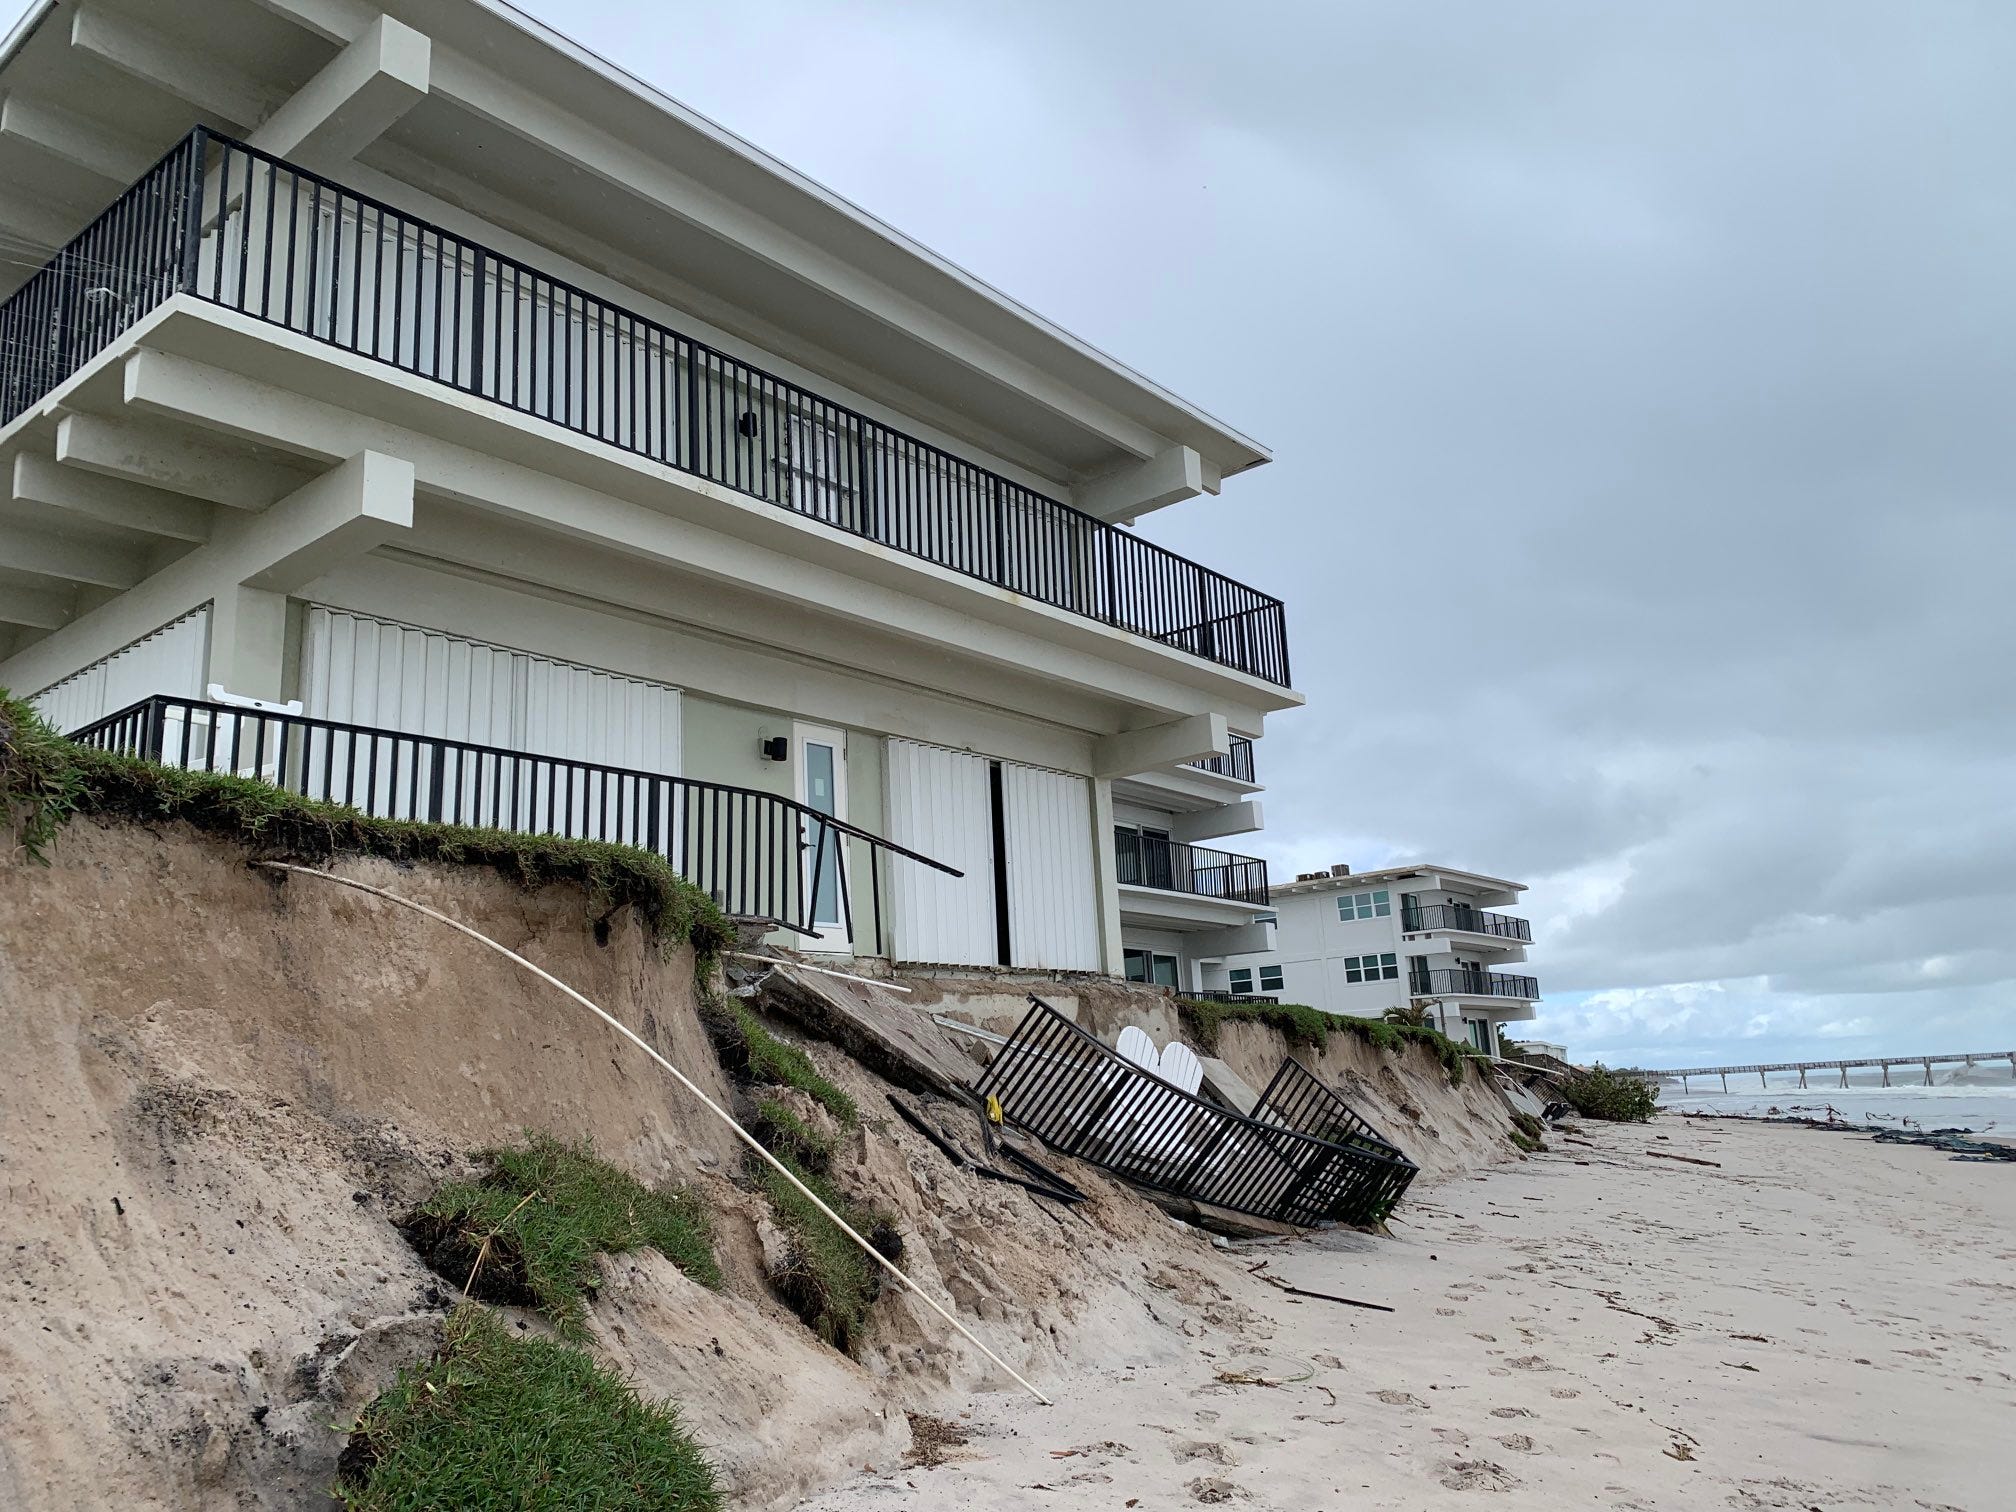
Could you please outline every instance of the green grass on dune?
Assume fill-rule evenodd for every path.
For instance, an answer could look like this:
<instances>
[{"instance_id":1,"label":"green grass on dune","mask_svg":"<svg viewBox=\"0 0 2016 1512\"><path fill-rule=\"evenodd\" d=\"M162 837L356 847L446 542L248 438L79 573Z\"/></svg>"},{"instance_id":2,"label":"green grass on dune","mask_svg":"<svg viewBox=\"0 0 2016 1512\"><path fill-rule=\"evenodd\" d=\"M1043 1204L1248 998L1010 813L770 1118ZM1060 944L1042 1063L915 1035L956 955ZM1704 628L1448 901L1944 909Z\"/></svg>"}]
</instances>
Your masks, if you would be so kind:
<instances>
[{"instance_id":1,"label":"green grass on dune","mask_svg":"<svg viewBox=\"0 0 2016 1512\"><path fill-rule=\"evenodd\" d=\"M363 1409L340 1461L335 1495L350 1512L438 1512L442 1509L510 1509L514 1512L717 1512L723 1503L712 1469L671 1405L647 1403L625 1382L578 1347L542 1337L515 1335L485 1308L465 1303L446 1321L444 1345L435 1357L401 1371L395 1385Z\"/></svg>"},{"instance_id":2,"label":"green grass on dune","mask_svg":"<svg viewBox=\"0 0 2016 1512\"><path fill-rule=\"evenodd\" d=\"M1431 1027L1395 1023L1376 1018L1331 1014L1300 1004L1230 1003L1178 998L1179 1018L1206 1053L1216 1053L1221 1025L1228 1022L1254 1022L1276 1029L1293 1045L1303 1045L1319 1050L1326 1046L1331 1033L1353 1034L1376 1048L1395 1054L1412 1044L1425 1048L1443 1067L1452 1086L1462 1084L1466 1061L1474 1052Z\"/></svg>"},{"instance_id":3,"label":"green grass on dune","mask_svg":"<svg viewBox=\"0 0 2016 1512\"><path fill-rule=\"evenodd\" d=\"M43 860L63 825L76 816L150 823L177 821L252 847L258 855L318 862L340 855L367 855L398 862L427 862L486 867L528 889L556 883L579 886L598 917L628 905L657 940L692 944L704 959L733 943L733 929L714 901L678 875L663 857L631 846L456 825L371 818L344 806L308 799L255 780L170 767L78 746L59 735L26 704L0 688L0 814L13 816L19 844L33 860Z\"/></svg>"},{"instance_id":4,"label":"green grass on dune","mask_svg":"<svg viewBox=\"0 0 2016 1512\"><path fill-rule=\"evenodd\" d=\"M705 1016L712 1040L726 1070L742 1081L786 1086L805 1092L827 1109L843 1127L852 1128L859 1123L859 1111L850 1095L819 1072L807 1053L773 1035L744 1003L731 999L709 1003Z\"/></svg>"},{"instance_id":5,"label":"green grass on dune","mask_svg":"<svg viewBox=\"0 0 2016 1512\"><path fill-rule=\"evenodd\" d=\"M478 1180L446 1185L401 1226L438 1272L459 1287L477 1270L472 1296L536 1307L571 1337L581 1334L586 1300L597 1278L595 1256L654 1247L701 1284L717 1289L721 1283L708 1214L690 1193L675 1188L653 1189L597 1156L587 1143L572 1147L549 1135L531 1134L525 1147L483 1152L489 1170Z\"/></svg>"}]
</instances>

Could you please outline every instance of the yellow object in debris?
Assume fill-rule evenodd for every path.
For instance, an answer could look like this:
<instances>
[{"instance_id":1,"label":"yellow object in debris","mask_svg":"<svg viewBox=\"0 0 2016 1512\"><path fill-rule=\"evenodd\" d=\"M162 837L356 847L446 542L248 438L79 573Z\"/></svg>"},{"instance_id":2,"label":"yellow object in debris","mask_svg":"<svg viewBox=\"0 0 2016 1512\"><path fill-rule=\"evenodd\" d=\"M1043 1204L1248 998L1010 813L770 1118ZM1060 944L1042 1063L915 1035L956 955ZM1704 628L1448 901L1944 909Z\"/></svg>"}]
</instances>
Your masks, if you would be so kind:
<instances>
[{"instance_id":1,"label":"yellow object in debris","mask_svg":"<svg viewBox=\"0 0 2016 1512\"><path fill-rule=\"evenodd\" d=\"M989 1121L993 1124L998 1126L1002 1123L1004 1114L1002 1106L997 1096L991 1093L986 1098L986 1113Z\"/></svg>"}]
</instances>

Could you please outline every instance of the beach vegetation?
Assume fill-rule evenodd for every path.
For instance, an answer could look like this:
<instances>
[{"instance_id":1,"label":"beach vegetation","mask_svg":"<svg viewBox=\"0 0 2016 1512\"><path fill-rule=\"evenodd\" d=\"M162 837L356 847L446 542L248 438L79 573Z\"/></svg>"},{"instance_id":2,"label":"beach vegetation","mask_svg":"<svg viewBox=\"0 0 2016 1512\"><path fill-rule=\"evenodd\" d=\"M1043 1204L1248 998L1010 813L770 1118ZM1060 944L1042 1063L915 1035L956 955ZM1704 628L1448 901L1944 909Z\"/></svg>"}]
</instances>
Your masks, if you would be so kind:
<instances>
[{"instance_id":1,"label":"beach vegetation","mask_svg":"<svg viewBox=\"0 0 2016 1512\"><path fill-rule=\"evenodd\" d=\"M79 816L153 824L178 821L244 845L261 858L317 863L343 855L373 856L401 864L423 862L485 867L529 890L555 884L578 886L597 919L629 906L655 941L692 945L705 965L733 942L733 929L717 903L677 874L663 856L633 846L458 825L374 818L341 805L312 800L254 779L169 766L77 745L61 736L24 702L0 690L0 824L12 819L19 845L33 861L47 863L49 847L64 824Z\"/></svg>"},{"instance_id":2,"label":"beach vegetation","mask_svg":"<svg viewBox=\"0 0 2016 1512\"><path fill-rule=\"evenodd\" d=\"M773 1168L762 1167L761 1185L787 1249L782 1265L772 1270L772 1281L793 1311L830 1346L848 1353L866 1326L868 1311L880 1293L883 1271L814 1202ZM847 1198L829 1178L805 1167L783 1151L772 1152L813 1193L888 1260L900 1259L903 1245L892 1221Z\"/></svg>"},{"instance_id":3,"label":"beach vegetation","mask_svg":"<svg viewBox=\"0 0 2016 1512\"><path fill-rule=\"evenodd\" d=\"M830 1167L838 1143L834 1137L817 1129L777 1096L757 1099L754 1115L749 1124L750 1132L768 1149L781 1156L788 1156L802 1168L823 1175Z\"/></svg>"},{"instance_id":4,"label":"beach vegetation","mask_svg":"<svg viewBox=\"0 0 2016 1512\"><path fill-rule=\"evenodd\" d=\"M705 1020L721 1064L738 1080L794 1088L811 1096L845 1128L854 1128L859 1123L859 1112L851 1096L820 1072L805 1051L782 1040L764 1026L747 1006L735 1000L718 1000L707 1005Z\"/></svg>"},{"instance_id":5,"label":"beach vegetation","mask_svg":"<svg viewBox=\"0 0 2016 1512\"><path fill-rule=\"evenodd\" d=\"M439 1508L510 1508L528 1512L648 1512L718 1512L723 1500L713 1470L671 1404L645 1402L629 1384L582 1349L552 1338L515 1334L486 1309L466 1302L446 1319L441 1347L430 1359L401 1369L395 1384L361 1411L339 1460L334 1496L351 1512L411 1512Z\"/></svg>"},{"instance_id":6,"label":"beach vegetation","mask_svg":"<svg viewBox=\"0 0 2016 1512\"><path fill-rule=\"evenodd\" d=\"M1657 1112L1657 1086L1650 1079L1626 1070L1611 1070L1599 1063L1590 1068L1577 1070L1560 1080L1561 1097L1580 1114L1593 1119L1626 1122L1646 1122Z\"/></svg>"},{"instance_id":7,"label":"beach vegetation","mask_svg":"<svg viewBox=\"0 0 2016 1512\"><path fill-rule=\"evenodd\" d=\"M712 1289L722 1284L708 1214L693 1194L676 1187L652 1188L596 1155L590 1144L570 1145L553 1136L534 1133L522 1147L488 1150L480 1157L488 1168L478 1179L446 1185L399 1225L434 1270L481 1300L533 1307L553 1321L567 1338L584 1334L585 1305L597 1281L596 1255L655 1248L691 1278Z\"/></svg>"},{"instance_id":8,"label":"beach vegetation","mask_svg":"<svg viewBox=\"0 0 2016 1512\"><path fill-rule=\"evenodd\" d=\"M1232 1003L1180 998L1176 1001L1181 1024L1200 1049L1211 1054L1217 1053L1221 1028L1227 1022L1251 1022L1274 1028L1292 1045L1322 1050L1333 1033L1354 1035L1378 1050L1397 1054L1411 1045L1421 1046L1436 1058L1452 1085L1461 1085L1465 1072L1466 1047L1426 1023L1416 1024L1364 1016L1331 1014L1302 1004Z\"/></svg>"}]
</instances>

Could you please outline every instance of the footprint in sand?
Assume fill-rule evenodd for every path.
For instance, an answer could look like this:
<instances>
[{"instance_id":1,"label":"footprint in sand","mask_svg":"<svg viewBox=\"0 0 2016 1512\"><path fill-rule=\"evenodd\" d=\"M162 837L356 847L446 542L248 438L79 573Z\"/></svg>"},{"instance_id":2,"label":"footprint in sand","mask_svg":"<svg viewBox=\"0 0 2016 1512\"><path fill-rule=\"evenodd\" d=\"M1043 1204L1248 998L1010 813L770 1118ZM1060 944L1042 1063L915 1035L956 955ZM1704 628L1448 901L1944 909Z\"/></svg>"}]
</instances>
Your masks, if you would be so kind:
<instances>
[{"instance_id":1,"label":"footprint in sand","mask_svg":"<svg viewBox=\"0 0 2016 1512\"><path fill-rule=\"evenodd\" d=\"M1579 1396L1579 1391L1573 1388L1557 1387L1550 1389L1550 1395L1559 1399L1572 1399Z\"/></svg>"},{"instance_id":2,"label":"footprint in sand","mask_svg":"<svg viewBox=\"0 0 2016 1512\"><path fill-rule=\"evenodd\" d=\"M1451 1317L1459 1315L1457 1309L1452 1307L1436 1307L1435 1312L1437 1316Z\"/></svg>"},{"instance_id":3,"label":"footprint in sand","mask_svg":"<svg viewBox=\"0 0 2016 1512\"><path fill-rule=\"evenodd\" d=\"M1246 1499L1247 1494L1231 1482L1215 1477L1200 1477L1191 1481L1186 1488L1194 1501L1206 1504L1216 1504Z\"/></svg>"},{"instance_id":4,"label":"footprint in sand","mask_svg":"<svg viewBox=\"0 0 2016 1512\"><path fill-rule=\"evenodd\" d=\"M1227 1467L1235 1466L1240 1463L1238 1457L1222 1443L1214 1441L1186 1441L1172 1446L1172 1455L1179 1463L1202 1459Z\"/></svg>"},{"instance_id":5,"label":"footprint in sand","mask_svg":"<svg viewBox=\"0 0 2016 1512\"><path fill-rule=\"evenodd\" d=\"M1485 1460L1452 1461L1439 1481L1446 1488L1454 1490L1480 1490L1496 1492L1505 1492L1516 1488L1521 1482L1502 1467Z\"/></svg>"},{"instance_id":6,"label":"footprint in sand","mask_svg":"<svg viewBox=\"0 0 2016 1512\"><path fill-rule=\"evenodd\" d=\"M1498 1437L1497 1442L1506 1449L1524 1453L1532 1453L1535 1449L1534 1439L1522 1432Z\"/></svg>"},{"instance_id":7,"label":"footprint in sand","mask_svg":"<svg viewBox=\"0 0 2016 1512\"><path fill-rule=\"evenodd\" d=\"M1403 1391L1387 1389L1368 1393L1386 1405L1409 1406L1429 1411L1429 1404L1412 1394Z\"/></svg>"},{"instance_id":8,"label":"footprint in sand","mask_svg":"<svg viewBox=\"0 0 2016 1512\"><path fill-rule=\"evenodd\" d=\"M1507 1419L1530 1417L1535 1415L1531 1410L1521 1407L1501 1407L1491 1409L1491 1415L1496 1418Z\"/></svg>"},{"instance_id":9,"label":"footprint in sand","mask_svg":"<svg viewBox=\"0 0 2016 1512\"><path fill-rule=\"evenodd\" d=\"M1513 1369L1535 1372L1545 1372L1558 1369L1537 1354L1509 1359L1505 1363Z\"/></svg>"}]
</instances>

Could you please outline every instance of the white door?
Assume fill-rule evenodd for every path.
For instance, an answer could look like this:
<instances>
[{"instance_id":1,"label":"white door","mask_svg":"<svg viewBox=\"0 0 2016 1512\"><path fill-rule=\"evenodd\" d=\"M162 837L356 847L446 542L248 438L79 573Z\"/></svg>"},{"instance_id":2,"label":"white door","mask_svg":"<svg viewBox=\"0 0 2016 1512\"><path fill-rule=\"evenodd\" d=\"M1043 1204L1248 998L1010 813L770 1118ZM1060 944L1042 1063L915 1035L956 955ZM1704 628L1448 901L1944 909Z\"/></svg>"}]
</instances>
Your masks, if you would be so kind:
<instances>
[{"instance_id":1,"label":"white door","mask_svg":"<svg viewBox=\"0 0 2016 1512\"><path fill-rule=\"evenodd\" d=\"M807 820L803 843L801 882L808 920L816 935L815 947L824 950L850 952L853 944L847 918L852 903L845 842L839 832ZM844 821L847 815L846 794L845 732L801 723L794 726L797 800L814 812Z\"/></svg>"},{"instance_id":2,"label":"white door","mask_svg":"<svg viewBox=\"0 0 2016 1512\"><path fill-rule=\"evenodd\" d=\"M892 739L888 743L888 837L896 843L961 870L957 878L897 857L890 866L891 957L908 962L990 966L999 962L988 758L912 741Z\"/></svg>"},{"instance_id":3,"label":"white door","mask_svg":"<svg viewBox=\"0 0 2016 1512\"><path fill-rule=\"evenodd\" d=\"M1003 820L1011 961L1017 967L1097 971L1101 968L1100 909L1095 877L1090 782L1084 777L1002 761Z\"/></svg>"}]
</instances>

